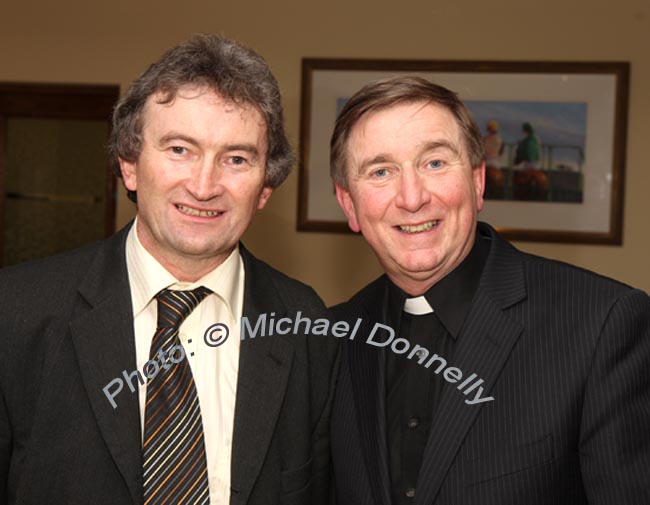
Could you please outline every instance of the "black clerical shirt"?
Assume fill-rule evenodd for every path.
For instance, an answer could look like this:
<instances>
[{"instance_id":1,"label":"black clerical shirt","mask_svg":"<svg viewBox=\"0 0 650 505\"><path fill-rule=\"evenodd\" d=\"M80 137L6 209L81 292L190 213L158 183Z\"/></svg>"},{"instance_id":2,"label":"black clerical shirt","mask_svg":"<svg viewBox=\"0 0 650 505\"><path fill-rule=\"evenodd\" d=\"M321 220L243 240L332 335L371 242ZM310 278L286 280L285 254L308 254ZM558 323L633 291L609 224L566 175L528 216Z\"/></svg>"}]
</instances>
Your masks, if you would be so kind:
<instances>
[{"instance_id":1,"label":"black clerical shirt","mask_svg":"<svg viewBox=\"0 0 650 505\"><path fill-rule=\"evenodd\" d=\"M388 445L393 505L412 504L417 490L417 479L430 430L443 387L443 378L418 363L417 356L407 359L408 353L398 355L390 350L386 352L386 404ZM424 296L435 312L427 315L412 315L402 311L405 300L411 296L390 282L388 301L392 310L387 311L390 319L388 323L400 337L409 340L411 350L415 344L430 350L429 356L437 354L451 363L455 345L479 284L480 277L489 251L490 239L477 233L475 243L469 254L459 266L427 291Z\"/></svg>"}]
</instances>

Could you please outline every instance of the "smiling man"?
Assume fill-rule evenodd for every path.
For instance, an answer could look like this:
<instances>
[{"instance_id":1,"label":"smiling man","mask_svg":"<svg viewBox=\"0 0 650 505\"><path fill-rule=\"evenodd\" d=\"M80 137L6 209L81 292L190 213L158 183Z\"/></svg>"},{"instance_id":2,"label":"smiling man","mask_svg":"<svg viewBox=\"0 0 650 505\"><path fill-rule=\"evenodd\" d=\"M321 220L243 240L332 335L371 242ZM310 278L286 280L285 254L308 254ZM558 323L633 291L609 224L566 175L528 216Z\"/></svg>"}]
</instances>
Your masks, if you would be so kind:
<instances>
[{"instance_id":1,"label":"smiling man","mask_svg":"<svg viewBox=\"0 0 650 505\"><path fill-rule=\"evenodd\" d=\"M289 332L273 339L239 340L241 317L254 322L267 313L290 317L299 311L308 318L326 317L324 306L312 289L279 273L247 252L239 241L256 213L288 175L294 158L285 135L279 88L266 63L253 51L217 36L199 36L170 50L136 80L115 108L110 148L119 174L137 208L137 219L108 240L56 257L3 270L0 279L0 503L28 505L45 503L76 504L327 504L329 487L329 409L336 341ZM218 324L229 329L216 345L209 331Z\"/></svg>"},{"instance_id":2,"label":"smiling man","mask_svg":"<svg viewBox=\"0 0 650 505\"><path fill-rule=\"evenodd\" d=\"M357 335L344 346L332 415L332 445L337 502L344 505L451 504L650 504L650 298L640 291L573 266L521 253L476 217L483 206L485 165L481 135L466 107L453 92L418 77L398 77L368 84L350 99L338 116L331 142L331 170L339 202L353 231L362 233L387 273L334 309L338 319L364 321ZM375 323L385 324L382 338L375 336Z\"/></svg>"}]
</instances>

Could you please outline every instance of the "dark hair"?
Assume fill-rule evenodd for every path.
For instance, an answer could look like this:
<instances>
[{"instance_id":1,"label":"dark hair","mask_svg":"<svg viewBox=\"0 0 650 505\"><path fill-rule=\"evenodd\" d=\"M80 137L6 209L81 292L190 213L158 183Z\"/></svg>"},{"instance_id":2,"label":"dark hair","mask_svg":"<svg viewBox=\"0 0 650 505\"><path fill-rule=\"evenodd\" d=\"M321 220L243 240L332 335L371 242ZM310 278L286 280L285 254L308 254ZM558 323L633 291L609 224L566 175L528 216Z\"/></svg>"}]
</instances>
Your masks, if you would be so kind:
<instances>
[{"instance_id":1,"label":"dark hair","mask_svg":"<svg viewBox=\"0 0 650 505\"><path fill-rule=\"evenodd\" d=\"M130 162L136 162L142 149L143 110L148 98L153 94L162 93L163 97L159 103L171 103L179 89L187 85L209 88L225 99L240 105L254 106L265 118L268 149L265 173L265 185L274 188L283 182L292 168L294 156L285 133L281 98L277 82L263 58L252 50L236 42L214 35L196 35L189 40L169 50L155 63L150 66L131 86L115 107L109 149L115 173L118 177L122 177L118 157ZM128 190L129 199L136 201L136 193Z\"/></svg>"},{"instance_id":2,"label":"dark hair","mask_svg":"<svg viewBox=\"0 0 650 505\"><path fill-rule=\"evenodd\" d=\"M397 105L422 102L439 104L453 115L462 131L472 167L477 168L485 158L481 133L470 112L454 92L420 77L408 76L400 76L380 80L367 84L349 99L337 117L330 145L330 173L333 180L344 188L348 188L346 164L347 164L347 146L352 129L364 116Z\"/></svg>"}]
</instances>

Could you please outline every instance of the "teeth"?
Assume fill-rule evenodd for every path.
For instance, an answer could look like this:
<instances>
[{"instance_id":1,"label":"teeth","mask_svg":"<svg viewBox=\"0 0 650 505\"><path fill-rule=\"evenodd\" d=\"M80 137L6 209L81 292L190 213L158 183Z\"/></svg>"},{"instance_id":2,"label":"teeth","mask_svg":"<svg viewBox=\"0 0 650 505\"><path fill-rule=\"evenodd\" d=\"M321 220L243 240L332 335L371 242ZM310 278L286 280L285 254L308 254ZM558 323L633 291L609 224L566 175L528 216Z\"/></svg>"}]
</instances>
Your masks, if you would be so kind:
<instances>
[{"instance_id":1,"label":"teeth","mask_svg":"<svg viewBox=\"0 0 650 505\"><path fill-rule=\"evenodd\" d=\"M439 220L433 221L414 226L399 226L400 230L409 233L416 233L426 231L438 225Z\"/></svg>"},{"instance_id":2,"label":"teeth","mask_svg":"<svg viewBox=\"0 0 650 505\"><path fill-rule=\"evenodd\" d=\"M213 217L221 214L221 212L215 211L204 211L180 205L175 206L182 212L192 216L209 217Z\"/></svg>"}]
</instances>

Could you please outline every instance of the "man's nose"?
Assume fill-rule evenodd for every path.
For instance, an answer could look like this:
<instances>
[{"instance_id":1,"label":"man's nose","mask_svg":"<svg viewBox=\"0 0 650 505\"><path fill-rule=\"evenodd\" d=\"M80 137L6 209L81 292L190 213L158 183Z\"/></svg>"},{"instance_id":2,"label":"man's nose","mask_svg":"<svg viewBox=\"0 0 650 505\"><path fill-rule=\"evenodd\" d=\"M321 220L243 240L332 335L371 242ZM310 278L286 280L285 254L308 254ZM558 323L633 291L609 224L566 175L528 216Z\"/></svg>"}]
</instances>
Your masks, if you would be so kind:
<instances>
[{"instance_id":1,"label":"man's nose","mask_svg":"<svg viewBox=\"0 0 650 505\"><path fill-rule=\"evenodd\" d=\"M193 170L190 178L187 184L188 191L198 200L209 200L223 193L224 188L222 183L225 175L222 169L215 160L205 159L201 163L197 163Z\"/></svg>"},{"instance_id":2,"label":"man's nose","mask_svg":"<svg viewBox=\"0 0 650 505\"><path fill-rule=\"evenodd\" d=\"M431 198L431 193L427 190L423 175L413 167L409 166L402 169L400 173L398 193L396 200L396 205L410 212L417 212L421 207L430 202Z\"/></svg>"}]
</instances>

